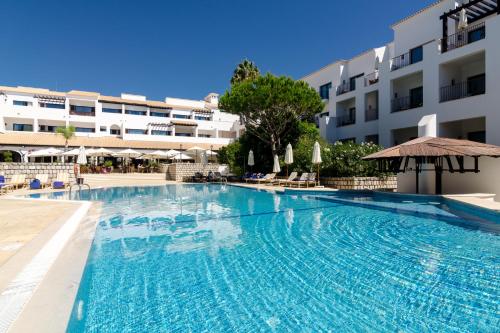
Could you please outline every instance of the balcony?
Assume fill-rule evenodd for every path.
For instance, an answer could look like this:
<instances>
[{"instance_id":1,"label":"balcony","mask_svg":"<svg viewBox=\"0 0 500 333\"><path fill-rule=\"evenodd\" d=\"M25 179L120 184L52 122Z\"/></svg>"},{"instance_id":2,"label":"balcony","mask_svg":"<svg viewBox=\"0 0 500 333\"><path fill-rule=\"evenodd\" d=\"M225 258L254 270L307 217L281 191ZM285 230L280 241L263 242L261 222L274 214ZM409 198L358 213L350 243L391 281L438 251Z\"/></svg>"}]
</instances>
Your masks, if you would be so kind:
<instances>
[{"instance_id":1,"label":"balcony","mask_svg":"<svg viewBox=\"0 0 500 333\"><path fill-rule=\"evenodd\" d=\"M355 90L355 84L352 84L352 82L347 82L337 86L336 91L336 95L338 96Z\"/></svg>"},{"instance_id":2,"label":"balcony","mask_svg":"<svg viewBox=\"0 0 500 333\"><path fill-rule=\"evenodd\" d=\"M393 99L391 102L391 110L393 113L407 110L415 108L422 107L423 105L423 96L421 95L419 96L407 96Z\"/></svg>"},{"instance_id":3,"label":"balcony","mask_svg":"<svg viewBox=\"0 0 500 333\"><path fill-rule=\"evenodd\" d=\"M351 112L350 114L339 116L335 119L337 119L337 127L342 127L351 125L355 124L356 121L355 112Z\"/></svg>"},{"instance_id":4,"label":"balcony","mask_svg":"<svg viewBox=\"0 0 500 333\"><path fill-rule=\"evenodd\" d=\"M85 116L95 116L95 109L94 107L86 106L74 105L70 105L70 109L69 113L70 115Z\"/></svg>"},{"instance_id":5,"label":"balcony","mask_svg":"<svg viewBox=\"0 0 500 333\"><path fill-rule=\"evenodd\" d=\"M485 83L485 75L481 74L470 78L466 81L451 85L440 88L440 101L441 103L453 100L461 99L473 96L485 94L486 90Z\"/></svg>"},{"instance_id":6,"label":"balcony","mask_svg":"<svg viewBox=\"0 0 500 333\"><path fill-rule=\"evenodd\" d=\"M374 121L374 120L378 120L379 115L378 114L378 109L376 108L372 108L370 109L366 109L365 112L365 122Z\"/></svg>"},{"instance_id":7,"label":"balcony","mask_svg":"<svg viewBox=\"0 0 500 333\"><path fill-rule=\"evenodd\" d=\"M391 71L394 71L411 65L422 61L423 59L423 48L424 47L420 46L415 48L404 54L398 56L391 59Z\"/></svg>"},{"instance_id":8,"label":"balcony","mask_svg":"<svg viewBox=\"0 0 500 333\"><path fill-rule=\"evenodd\" d=\"M379 79L379 73L380 72L376 71L375 72L365 75L364 80L365 87L371 86L372 85L378 83Z\"/></svg>"},{"instance_id":9,"label":"balcony","mask_svg":"<svg viewBox=\"0 0 500 333\"><path fill-rule=\"evenodd\" d=\"M478 24L470 26L452 35L446 37L441 40L441 49L442 53L444 53L451 50L456 49L475 42L486 38L485 22L483 22Z\"/></svg>"}]
</instances>

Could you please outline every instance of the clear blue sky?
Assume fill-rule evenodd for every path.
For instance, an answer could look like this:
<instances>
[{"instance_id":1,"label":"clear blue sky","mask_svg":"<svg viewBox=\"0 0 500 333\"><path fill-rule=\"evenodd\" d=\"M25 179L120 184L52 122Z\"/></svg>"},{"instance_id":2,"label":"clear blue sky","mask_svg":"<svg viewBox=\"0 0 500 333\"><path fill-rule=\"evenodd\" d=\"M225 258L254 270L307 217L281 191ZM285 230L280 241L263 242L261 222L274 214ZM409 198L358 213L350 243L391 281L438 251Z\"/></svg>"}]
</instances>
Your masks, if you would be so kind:
<instances>
[{"instance_id":1,"label":"clear blue sky","mask_svg":"<svg viewBox=\"0 0 500 333\"><path fill-rule=\"evenodd\" d=\"M43 0L3 0L0 12L1 41L0 46L0 85L20 85L49 88L65 91L73 89L95 91L110 95L128 92L147 95L151 99L162 99L166 96L200 99L210 92L224 93L234 68L244 57L253 60L262 71L299 78L339 58L348 58L370 48L382 45L393 39L390 24L422 8L436 0L316 0L210 0L133 1L103 0Z\"/></svg>"}]
</instances>

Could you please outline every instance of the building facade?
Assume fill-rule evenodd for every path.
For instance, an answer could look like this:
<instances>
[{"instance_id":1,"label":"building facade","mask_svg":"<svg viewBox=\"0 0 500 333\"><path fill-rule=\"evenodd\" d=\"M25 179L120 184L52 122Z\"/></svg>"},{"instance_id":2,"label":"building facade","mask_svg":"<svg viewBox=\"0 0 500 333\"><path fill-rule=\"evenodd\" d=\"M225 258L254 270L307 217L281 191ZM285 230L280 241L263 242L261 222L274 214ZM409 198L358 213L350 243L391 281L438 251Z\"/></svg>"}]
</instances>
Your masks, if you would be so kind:
<instances>
[{"instance_id":1,"label":"building facade","mask_svg":"<svg viewBox=\"0 0 500 333\"><path fill-rule=\"evenodd\" d=\"M193 146L216 150L238 137L242 129L238 116L222 112L218 108L218 94L211 93L203 100L198 101L166 97L164 101L151 101L140 95L123 94L119 97L105 96L98 93L79 91L59 92L36 88L0 86L0 145L2 149L21 145L28 151L38 146L57 146L62 144L60 136L55 134L57 128L73 125L76 129L75 138L71 144L96 147L148 149L170 149L185 150Z\"/></svg>"},{"instance_id":2,"label":"building facade","mask_svg":"<svg viewBox=\"0 0 500 333\"><path fill-rule=\"evenodd\" d=\"M365 52L349 60L339 60L302 78L318 91L326 103L325 111L317 116L317 122L323 137L331 142L349 140L359 142L375 142L387 147L399 144L421 135L429 135L472 140L500 145L500 132L496 127L500 125L500 91L498 87L500 80L500 12L497 0L473 0L467 1L441 0L392 25L394 40L386 45ZM467 25L460 25L460 17L464 13L467 17Z\"/></svg>"}]
</instances>

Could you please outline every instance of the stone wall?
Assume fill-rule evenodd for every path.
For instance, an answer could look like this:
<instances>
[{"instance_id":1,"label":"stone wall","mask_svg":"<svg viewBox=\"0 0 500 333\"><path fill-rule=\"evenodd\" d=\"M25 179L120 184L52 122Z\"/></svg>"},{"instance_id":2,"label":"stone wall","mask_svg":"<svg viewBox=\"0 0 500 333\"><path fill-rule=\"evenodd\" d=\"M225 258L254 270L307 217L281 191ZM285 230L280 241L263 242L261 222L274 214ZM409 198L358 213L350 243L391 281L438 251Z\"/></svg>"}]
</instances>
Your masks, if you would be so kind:
<instances>
[{"instance_id":1,"label":"stone wall","mask_svg":"<svg viewBox=\"0 0 500 333\"><path fill-rule=\"evenodd\" d=\"M28 182L34 179L37 174L49 174L49 181L52 181L52 179L56 178L58 173L65 172L70 175L70 182L75 182L74 167L74 163L18 163L2 162L0 165L0 175L4 175L7 182L11 180L12 176L16 174L22 174L26 175L26 179Z\"/></svg>"},{"instance_id":2,"label":"stone wall","mask_svg":"<svg viewBox=\"0 0 500 333\"><path fill-rule=\"evenodd\" d=\"M369 190L382 189L397 190L397 177L393 176L384 178L370 177L329 177L321 178L321 185L338 189L345 190Z\"/></svg>"},{"instance_id":3,"label":"stone wall","mask_svg":"<svg viewBox=\"0 0 500 333\"><path fill-rule=\"evenodd\" d=\"M225 168L226 166L218 164L213 164L191 163L173 163L167 165L166 176L166 180L183 181L190 181L191 177L197 172L201 172L206 176L209 171L216 172L221 170L221 168Z\"/></svg>"}]
</instances>

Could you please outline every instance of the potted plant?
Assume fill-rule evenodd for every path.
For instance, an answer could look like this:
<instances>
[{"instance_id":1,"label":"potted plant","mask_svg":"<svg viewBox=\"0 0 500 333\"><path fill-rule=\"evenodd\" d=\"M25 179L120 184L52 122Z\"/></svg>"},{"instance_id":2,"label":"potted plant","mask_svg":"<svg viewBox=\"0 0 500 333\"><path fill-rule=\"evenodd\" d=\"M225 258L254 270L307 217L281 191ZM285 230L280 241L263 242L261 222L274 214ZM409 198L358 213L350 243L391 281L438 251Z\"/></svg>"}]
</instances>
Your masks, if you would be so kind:
<instances>
[{"instance_id":1,"label":"potted plant","mask_svg":"<svg viewBox=\"0 0 500 333\"><path fill-rule=\"evenodd\" d=\"M112 171L113 166L113 162L110 160L106 160L103 165L103 166L106 170L107 173L108 171L108 173Z\"/></svg>"}]
</instances>

